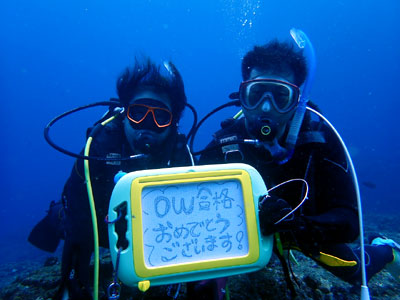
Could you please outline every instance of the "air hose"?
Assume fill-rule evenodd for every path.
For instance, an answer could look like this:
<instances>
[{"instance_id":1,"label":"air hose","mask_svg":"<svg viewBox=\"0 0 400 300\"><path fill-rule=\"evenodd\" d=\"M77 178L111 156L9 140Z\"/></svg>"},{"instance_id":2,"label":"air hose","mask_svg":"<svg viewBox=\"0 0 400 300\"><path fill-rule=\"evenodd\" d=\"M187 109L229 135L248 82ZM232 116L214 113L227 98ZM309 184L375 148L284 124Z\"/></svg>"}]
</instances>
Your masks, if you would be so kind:
<instances>
[{"instance_id":1,"label":"air hose","mask_svg":"<svg viewBox=\"0 0 400 300\"><path fill-rule=\"evenodd\" d=\"M333 131L337 137L341 144L346 156L348 163L349 164L353 182L356 192L359 222L360 240L361 277L362 277L361 292L361 300L370 300L368 285L367 287L366 273L364 245L364 231L362 213L362 209L360 192L357 178L354 166L351 157L347 148L343 140L335 128L322 114L315 110L307 106L307 110L308 110L319 116L322 120L328 124L328 125Z\"/></svg>"},{"instance_id":2,"label":"air hose","mask_svg":"<svg viewBox=\"0 0 400 300\"><path fill-rule=\"evenodd\" d=\"M89 160L85 158L84 162L85 178L88 196L91 214L93 229L94 251L94 268L93 291L93 299L98 300L98 295L99 273L99 238L98 233L97 218L94 199L91 181L90 174L89 164ZM94 137L100 128L104 126L108 123L115 119L121 113L117 113L108 119L100 123L93 128L87 140L86 145L84 151L84 155L89 158L90 147Z\"/></svg>"}]
</instances>

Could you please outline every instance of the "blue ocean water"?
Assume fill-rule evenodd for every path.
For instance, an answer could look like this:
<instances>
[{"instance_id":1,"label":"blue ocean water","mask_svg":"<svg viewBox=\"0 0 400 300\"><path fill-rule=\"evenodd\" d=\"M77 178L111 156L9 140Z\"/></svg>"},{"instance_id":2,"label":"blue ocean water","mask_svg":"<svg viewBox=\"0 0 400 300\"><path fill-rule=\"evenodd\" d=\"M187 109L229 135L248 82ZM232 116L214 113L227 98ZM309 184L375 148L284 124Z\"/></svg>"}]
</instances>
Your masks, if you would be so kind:
<instances>
[{"instance_id":1,"label":"blue ocean water","mask_svg":"<svg viewBox=\"0 0 400 300\"><path fill-rule=\"evenodd\" d=\"M400 68L400 43L399 24L400 2L396 0L376 1L372 0L302 1L221 0L185 1L170 0L116 1L37 1L17 0L0 3L0 35L1 45L0 68L0 89L2 96L2 116L0 120L3 144L1 150L0 261L25 260L37 252L25 241L32 226L43 217L51 200L58 200L73 163L74 159L57 152L46 143L43 137L43 128L54 116L75 107L97 101L104 101L116 96L115 87L116 78L127 66L132 65L135 55L147 55L157 62L170 58L182 73L189 102L194 105L201 117L215 107L226 102L230 92L236 91L241 80L240 65L242 56L256 44L262 44L273 38L290 40L289 31L292 26L304 30L314 44L318 62L315 82L311 92L312 98L341 133L353 157L360 183L364 212L393 214L400 212L400 204L397 190L400 166L400 135L398 129L399 96L397 91ZM75 115L57 124L51 133L55 141L76 152L80 150L85 141L85 129L102 115L103 109L95 109ZM235 110L227 110L218 114L203 127L197 137L196 150L205 145L221 120L232 115ZM188 110L181 125L181 131L188 132L192 118Z\"/></svg>"}]
</instances>

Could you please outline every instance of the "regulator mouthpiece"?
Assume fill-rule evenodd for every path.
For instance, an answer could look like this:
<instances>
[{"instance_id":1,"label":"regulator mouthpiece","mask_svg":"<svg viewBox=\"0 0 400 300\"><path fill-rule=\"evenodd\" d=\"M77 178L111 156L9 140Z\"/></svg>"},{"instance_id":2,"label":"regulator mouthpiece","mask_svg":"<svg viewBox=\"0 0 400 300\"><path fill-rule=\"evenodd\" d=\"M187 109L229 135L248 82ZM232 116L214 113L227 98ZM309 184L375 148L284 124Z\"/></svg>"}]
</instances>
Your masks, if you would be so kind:
<instances>
[{"instance_id":1,"label":"regulator mouthpiece","mask_svg":"<svg viewBox=\"0 0 400 300\"><path fill-rule=\"evenodd\" d=\"M262 135L267 136L271 133L272 130L270 126L266 125L260 128L262 129L260 130Z\"/></svg>"}]
</instances>

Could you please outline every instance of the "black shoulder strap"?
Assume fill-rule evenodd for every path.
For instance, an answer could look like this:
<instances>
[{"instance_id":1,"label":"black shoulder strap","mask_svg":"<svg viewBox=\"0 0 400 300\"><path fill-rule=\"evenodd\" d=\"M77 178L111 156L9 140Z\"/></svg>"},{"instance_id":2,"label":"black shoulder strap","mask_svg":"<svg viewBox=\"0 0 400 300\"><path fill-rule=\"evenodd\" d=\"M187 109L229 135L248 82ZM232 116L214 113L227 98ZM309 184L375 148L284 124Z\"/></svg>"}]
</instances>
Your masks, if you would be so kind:
<instances>
[{"instance_id":1,"label":"black shoulder strap","mask_svg":"<svg viewBox=\"0 0 400 300\"><path fill-rule=\"evenodd\" d=\"M324 136L323 132L319 131L305 131L307 132L302 132L300 133L298 138L297 145L302 145L312 143L326 143L326 140Z\"/></svg>"},{"instance_id":2,"label":"black shoulder strap","mask_svg":"<svg viewBox=\"0 0 400 300\"><path fill-rule=\"evenodd\" d=\"M192 165L192 158L191 153L187 144L187 140L184 134L178 133L176 133L175 147L173 147L173 151L171 157L171 166L185 166Z\"/></svg>"},{"instance_id":3,"label":"black shoulder strap","mask_svg":"<svg viewBox=\"0 0 400 300\"><path fill-rule=\"evenodd\" d=\"M309 112L307 112L304 119L301 130L299 134L298 139L296 144L298 145L302 145L312 143L322 143L320 144L326 143L326 138L323 131L321 130L322 126L321 119L318 117L313 119L313 115Z\"/></svg>"}]
</instances>

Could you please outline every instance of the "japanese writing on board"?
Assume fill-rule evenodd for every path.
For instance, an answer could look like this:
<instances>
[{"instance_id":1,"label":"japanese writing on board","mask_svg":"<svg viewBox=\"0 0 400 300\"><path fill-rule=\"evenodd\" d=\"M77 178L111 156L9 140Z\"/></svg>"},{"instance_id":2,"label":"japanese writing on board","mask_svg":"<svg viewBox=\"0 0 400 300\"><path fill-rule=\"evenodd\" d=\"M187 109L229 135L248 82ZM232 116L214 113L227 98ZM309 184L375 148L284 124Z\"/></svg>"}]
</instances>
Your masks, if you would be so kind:
<instances>
[{"instance_id":1,"label":"japanese writing on board","mask_svg":"<svg viewBox=\"0 0 400 300\"><path fill-rule=\"evenodd\" d=\"M239 180L222 180L206 182L146 187L142 192L142 215L144 250L145 264L149 267L154 267L225 258L244 256L249 252L248 246L247 227L245 215L242 188Z\"/></svg>"}]
</instances>

